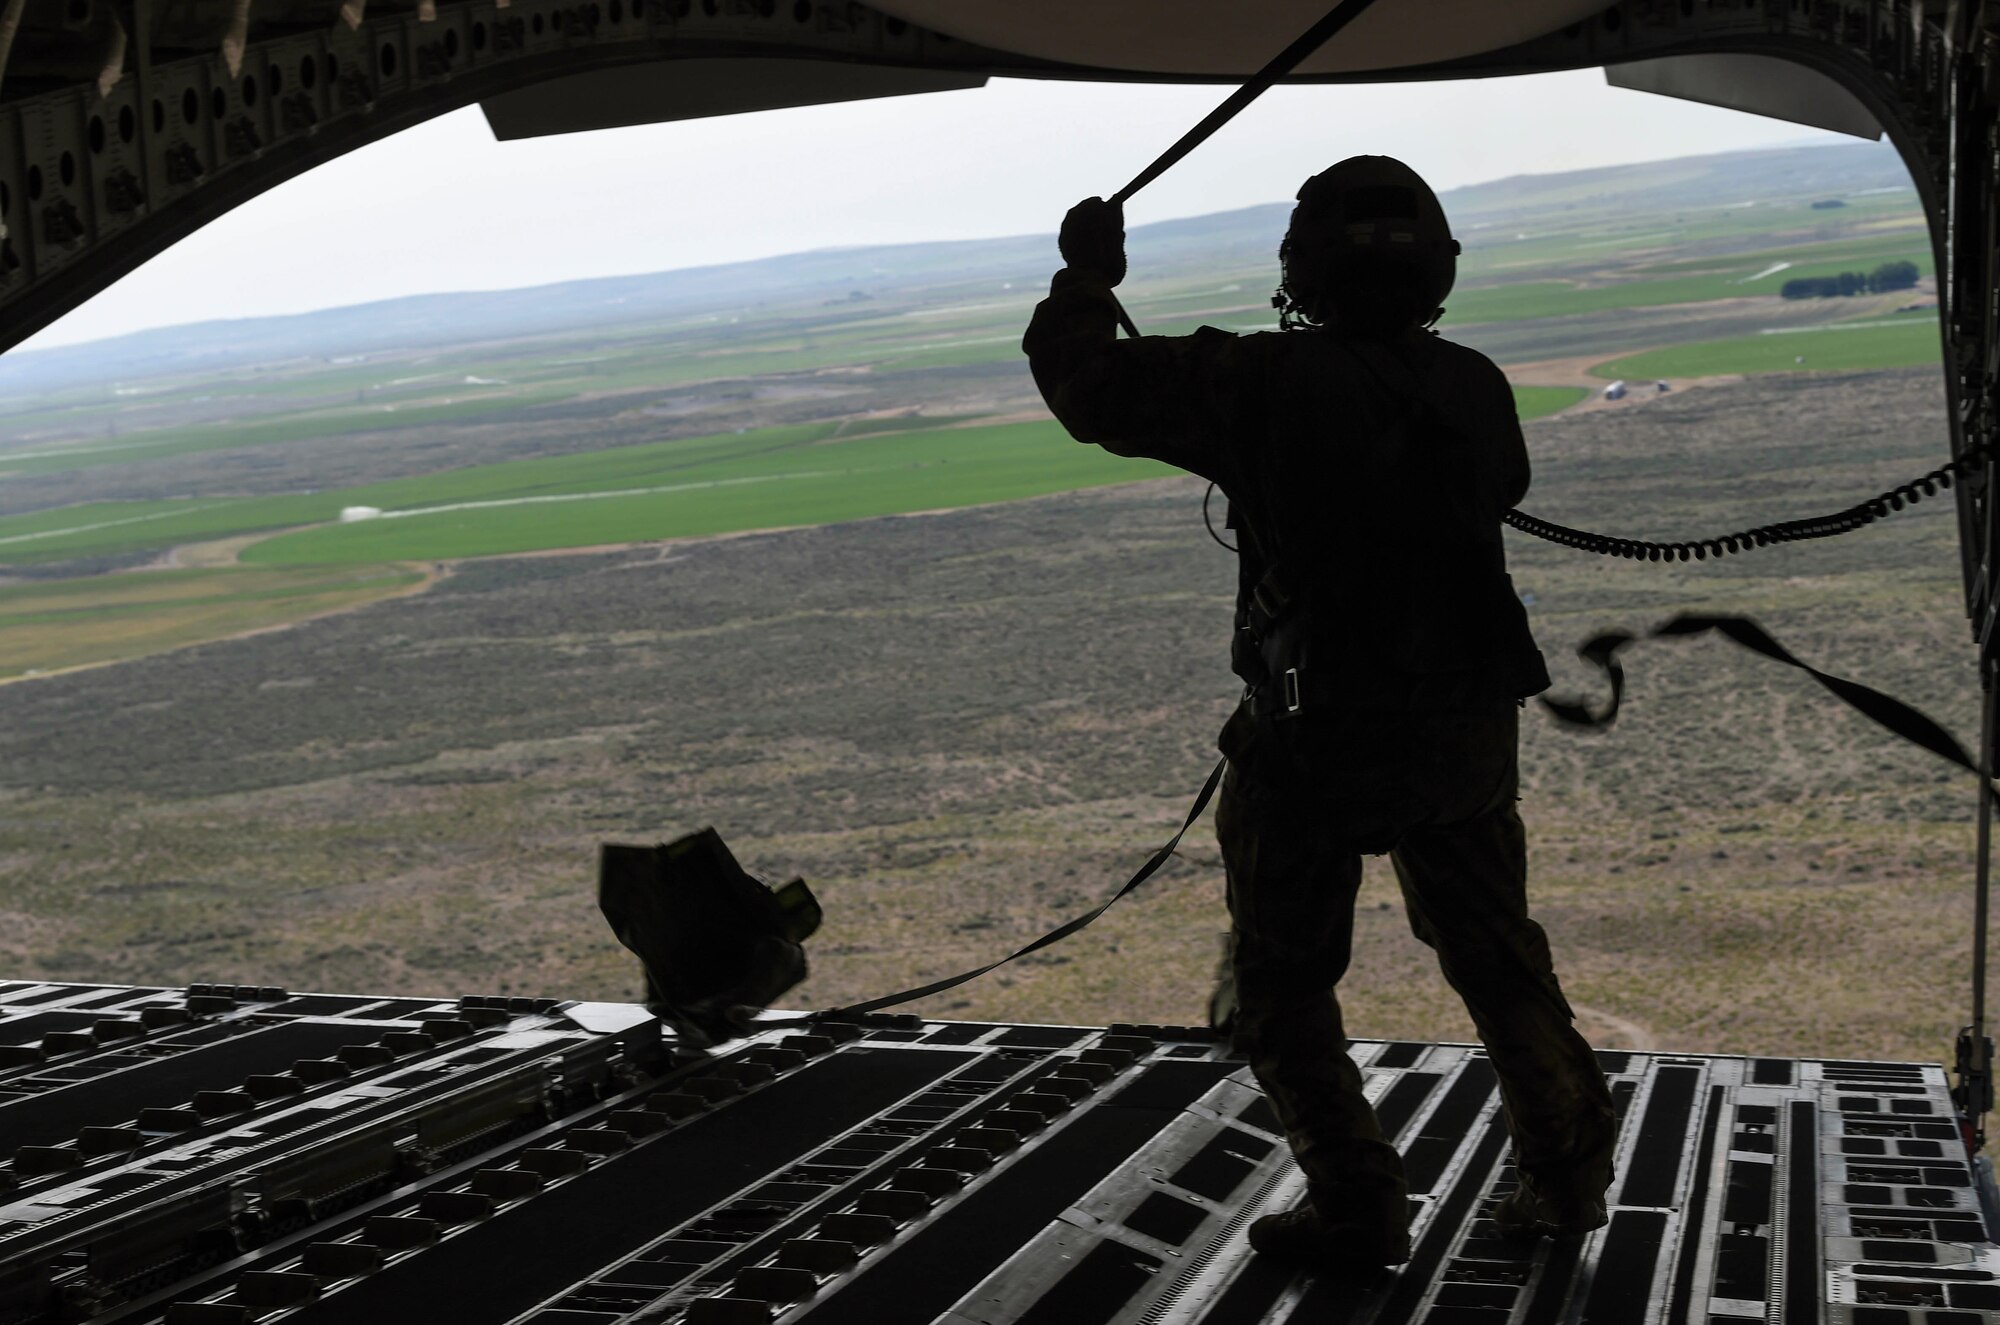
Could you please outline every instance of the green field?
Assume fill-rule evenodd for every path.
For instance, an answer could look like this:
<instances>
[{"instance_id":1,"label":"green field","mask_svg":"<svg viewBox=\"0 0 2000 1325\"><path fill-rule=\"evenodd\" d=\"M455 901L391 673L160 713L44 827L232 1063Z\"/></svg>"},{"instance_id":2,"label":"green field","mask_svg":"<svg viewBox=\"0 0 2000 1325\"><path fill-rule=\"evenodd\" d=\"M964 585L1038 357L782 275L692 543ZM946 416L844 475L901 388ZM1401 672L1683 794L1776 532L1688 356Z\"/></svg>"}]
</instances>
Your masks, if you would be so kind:
<instances>
[{"instance_id":1,"label":"green field","mask_svg":"<svg viewBox=\"0 0 2000 1325\"><path fill-rule=\"evenodd\" d=\"M1914 262L1924 275L1934 274L1934 263L1928 235L1919 222L1885 232L1808 244L1777 245L1729 255L1726 259L1708 257L1682 258L1649 264L1640 270L1661 276L1715 273L1742 279L1783 261L1792 265L1789 269L1765 278L1773 287L1799 274L1824 275L1846 270L1866 271L1886 261L1905 260Z\"/></svg>"},{"instance_id":2,"label":"green field","mask_svg":"<svg viewBox=\"0 0 2000 1325\"><path fill-rule=\"evenodd\" d=\"M240 423L227 422L199 427L151 430L129 439L116 438L43 450L28 448L15 455L0 451L0 477L37 475L105 465L117 465L203 452L320 440L337 440L357 433L394 428L411 428L474 418L498 411L523 409L568 398L573 392L556 390L506 391L489 388L494 393L484 398L408 404L380 403L315 414L300 414Z\"/></svg>"},{"instance_id":3,"label":"green field","mask_svg":"<svg viewBox=\"0 0 2000 1325\"><path fill-rule=\"evenodd\" d=\"M0 586L0 681L148 655L360 605L412 587L424 579L422 572L399 566L257 569L237 568L153 572L74 582Z\"/></svg>"},{"instance_id":4,"label":"green field","mask_svg":"<svg viewBox=\"0 0 2000 1325\"><path fill-rule=\"evenodd\" d=\"M621 452L570 458L562 483L503 489L488 481L495 470L540 467L541 461L440 476L424 505L394 508L381 518L298 531L250 546L242 559L261 564L348 564L464 557L830 523L898 513L1002 501L1175 473L1158 462L1125 459L1073 442L1057 423L1047 422L904 433L817 444L770 445L769 434L730 439L744 445L701 465L622 474L612 486L580 476L602 472ZM494 505L464 505L473 487L490 494L473 500ZM363 503L358 489L342 505Z\"/></svg>"},{"instance_id":5,"label":"green field","mask_svg":"<svg viewBox=\"0 0 2000 1325\"><path fill-rule=\"evenodd\" d=\"M1584 388L1540 386L1514 386L1512 389L1519 418L1525 421L1547 416L1577 403L1592 394Z\"/></svg>"},{"instance_id":6,"label":"green field","mask_svg":"<svg viewBox=\"0 0 2000 1325\"><path fill-rule=\"evenodd\" d=\"M1653 307L1777 294L1784 281L1801 277L1828 276L1851 270L1868 271L1883 262L1900 259L1914 262L1925 275L1933 270L1928 245L1919 237L1893 235L1845 243L1775 248L1728 258L1686 260L1634 268L1629 274L1637 279L1598 280L1587 282L1541 280L1460 288L1447 299L1447 325L1517 321L1631 308ZM1759 278L1759 274L1781 261L1793 265Z\"/></svg>"},{"instance_id":7,"label":"green field","mask_svg":"<svg viewBox=\"0 0 2000 1325\"><path fill-rule=\"evenodd\" d=\"M1717 270L1736 276L1748 275L1775 260L1865 262L1869 266L1892 257L1908 257L1930 271L1928 231L1912 193L1849 198L1847 206L1832 214L1812 211L1803 198L1787 206L1708 209L1670 217L1644 216L1633 220L1622 209L1608 208L1568 223L1533 225L1526 234L1469 233L1459 267L1462 279L1482 282L1504 273L1551 267L1566 271L1611 260L1651 277ZM1707 245L1727 245L1728 256L1685 256ZM1766 241L1747 251L1738 246L1742 240Z\"/></svg>"},{"instance_id":8,"label":"green field","mask_svg":"<svg viewBox=\"0 0 2000 1325\"><path fill-rule=\"evenodd\" d=\"M322 494L292 494L266 498L179 499L149 502L109 502L59 508L0 519L0 565L30 565L83 557L134 553L331 519L338 514L339 502Z\"/></svg>"},{"instance_id":9,"label":"green field","mask_svg":"<svg viewBox=\"0 0 2000 1325\"><path fill-rule=\"evenodd\" d=\"M1807 329L1677 346L1606 361L1592 368L1592 374L1609 379L1685 378L1727 374L1852 371L1917 366L1940 361L1939 331L1934 315L1920 315L1907 320L1878 325L1867 323L1837 323Z\"/></svg>"},{"instance_id":10,"label":"green field","mask_svg":"<svg viewBox=\"0 0 2000 1325\"><path fill-rule=\"evenodd\" d=\"M1590 286L1558 281L1522 282L1455 291L1448 297L1445 325L1519 321L1618 309L1670 305L1736 297L1747 293L1722 276L1706 275L1660 280L1627 281Z\"/></svg>"},{"instance_id":11,"label":"green field","mask_svg":"<svg viewBox=\"0 0 2000 1325\"><path fill-rule=\"evenodd\" d=\"M766 472L773 456L829 438L841 425L826 423L612 449L593 453L472 467L348 488L265 497L92 504L0 519L0 564L44 562L61 558L121 553L330 521L349 505L390 509L636 488Z\"/></svg>"},{"instance_id":12,"label":"green field","mask_svg":"<svg viewBox=\"0 0 2000 1325\"><path fill-rule=\"evenodd\" d=\"M292 564L427 560L795 526L998 501L1165 475L1171 468L1077 444L1054 422L938 428L936 419L903 418L775 428L458 469L351 488L267 497L91 504L0 519L0 565L128 553L309 525L322 527L279 536L244 552L244 561ZM1522 418L1539 417L1571 405L1588 393L1575 388L1527 387L1514 392ZM331 525L345 507L378 507L386 518Z\"/></svg>"}]
</instances>

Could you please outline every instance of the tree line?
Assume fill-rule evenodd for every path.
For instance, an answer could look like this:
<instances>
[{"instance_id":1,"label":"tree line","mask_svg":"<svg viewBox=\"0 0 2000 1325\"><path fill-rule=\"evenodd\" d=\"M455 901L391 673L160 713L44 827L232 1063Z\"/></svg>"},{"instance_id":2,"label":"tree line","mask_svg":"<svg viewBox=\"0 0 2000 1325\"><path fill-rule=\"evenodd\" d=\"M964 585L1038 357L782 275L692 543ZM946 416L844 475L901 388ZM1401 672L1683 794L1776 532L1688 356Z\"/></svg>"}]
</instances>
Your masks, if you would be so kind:
<instances>
[{"instance_id":1,"label":"tree line","mask_svg":"<svg viewBox=\"0 0 2000 1325\"><path fill-rule=\"evenodd\" d=\"M1917 264L1909 261L1884 262L1871 272L1844 272L1828 277L1797 278L1785 282L1781 288L1781 297L1789 299L1840 297L1869 293L1880 293L1914 287L1919 275Z\"/></svg>"}]
</instances>

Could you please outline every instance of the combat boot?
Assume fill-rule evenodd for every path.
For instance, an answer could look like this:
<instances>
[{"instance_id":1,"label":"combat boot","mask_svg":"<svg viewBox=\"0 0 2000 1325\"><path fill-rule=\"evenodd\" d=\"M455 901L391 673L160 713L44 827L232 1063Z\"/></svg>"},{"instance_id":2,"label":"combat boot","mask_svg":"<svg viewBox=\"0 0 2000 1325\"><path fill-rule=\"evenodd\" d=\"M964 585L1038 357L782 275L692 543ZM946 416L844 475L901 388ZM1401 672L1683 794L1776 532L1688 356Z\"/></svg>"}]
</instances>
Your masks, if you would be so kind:
<instances>
[{"instance_id":1,"label":"combat boot","mask_svg":"<svg viewBox=\"0 0 2000 1325\"><path fill-rule=\"evenodd\" d=\"M1248 1242L1259 1253L1302 1268L1349 1273L1379 1269L1408 1261L1410 1253L1406 1200L1398 1190L1391 1199L1331 1196L1305 1199L1297 1208L1257 1219L1248 1228ZM1322 1215L1321 1208L1335 1213Z\"/></svg>"},{"instance_id":2,"label":"combat boot","mask_svg":"<svg viewBox=\"0 0 2000 1325\"><path fill-rule=\"evenodd\" d=\"M1546 1236L1559 1239L1580 1236L1605 1225L1609 1219L1603 1193L1541 1179L1520 1172L1516 1189L1498 1202L1489 1215L1503 1236L1526 1239Z\"/></svg>"}]
</instances>

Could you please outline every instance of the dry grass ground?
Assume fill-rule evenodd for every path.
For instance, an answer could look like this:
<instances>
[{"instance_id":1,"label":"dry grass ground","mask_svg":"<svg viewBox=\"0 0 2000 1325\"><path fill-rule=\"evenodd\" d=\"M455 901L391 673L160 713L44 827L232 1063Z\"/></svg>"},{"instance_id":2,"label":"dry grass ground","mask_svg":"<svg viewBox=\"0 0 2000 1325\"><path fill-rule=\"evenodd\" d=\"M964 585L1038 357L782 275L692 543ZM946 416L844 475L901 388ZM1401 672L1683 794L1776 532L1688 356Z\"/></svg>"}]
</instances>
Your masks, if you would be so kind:
<instances>
[{"instance_id":1,"label":"dry grass ground","mask_svg":"<svg viewBox=\"0 0 2000 1325\"><path fill-rule=\"evenodd\" d=\"M254 637L0 689L0 968L9 974L158 982L213 978L327 989L630 996L635 970L593 909L594 844L665 837L714 822L751 866L812 881L829 913L799 1005L846 1001L990 959L1095 902L1170 833L1212 759L1212 737L1234 696L1224 654L1234 567L1200 530L1198 484L1172 480L996 507L658 548L470 563L430 592ZM1606 1045L1648 1036L1665 1049L1931 1058L1945 1052L1967 1001L1973 789L1968 779L1883 735L1799 676L1707 641L1635 648L1627 714L1612 733L1578 736L1530 712L1523 753L1537 904L1585 1023ZM1533 426L1537 515L1632 536L1689 537L1838 506L1939 462L1942 408L1931 373L1735 384ZM1609 562L1519 540L1509 549L1562 690L1593 686L1566 647L1606 625L1644 626L1679 608L1752 612L1803 656L1911 699L1968 734L1976 701L1949 503L1939 501L1842 540L1675 567ZM1069 943L929 1003L931 1013L1040 1020L1200 1020L1224 914L1213 835L1203 825L1148 891ZM1384 861L1371 863L1360 906L1357 962L1343 989L1355 1034L1463 1038L1471 1028L1402 919Z\"/></svg>"}]
</instances>

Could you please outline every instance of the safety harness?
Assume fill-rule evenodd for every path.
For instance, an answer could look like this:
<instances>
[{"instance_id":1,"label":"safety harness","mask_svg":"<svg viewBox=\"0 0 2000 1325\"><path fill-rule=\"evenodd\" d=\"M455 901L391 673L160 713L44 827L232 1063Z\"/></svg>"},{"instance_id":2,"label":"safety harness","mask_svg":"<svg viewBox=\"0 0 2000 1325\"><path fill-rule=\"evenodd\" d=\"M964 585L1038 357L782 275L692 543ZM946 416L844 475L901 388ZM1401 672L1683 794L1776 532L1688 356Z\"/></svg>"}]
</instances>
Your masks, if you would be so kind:
<instances>
[{"instance_id":1,"label":"safety harness","mask_svg":"<svg viewBox=\"0 0 2000 1325\"><path fill-rule=\"evenodd\" d=\"M1282 524L1268 508L1252 519L1242 502L1226 494L1225 527L1236 532L1239 582L1231 646L1231 669L1246 685L1243 700L1257 716L1283 720L1297 717L1307 709L1310 642L1317 622L1310 596L1311 579L1298 573L1293 557L1282 545ZM1409 430L1422 414L1422 391L1400 392L1364 354L1330 337L1325 342L1343 350L1393 397L1403 399L1409 407L1362 444L1373 451L1392 433Z\"/></svg>"}]
</instances>

